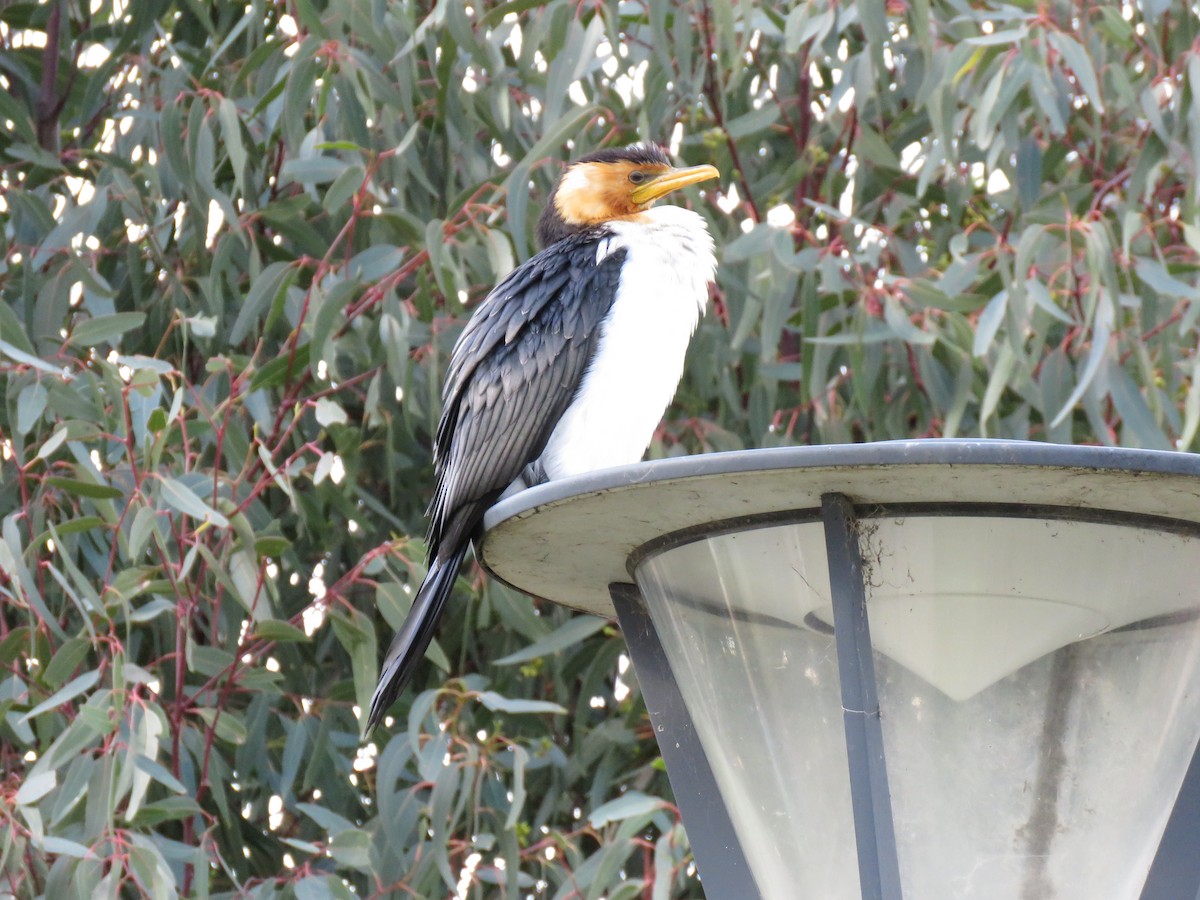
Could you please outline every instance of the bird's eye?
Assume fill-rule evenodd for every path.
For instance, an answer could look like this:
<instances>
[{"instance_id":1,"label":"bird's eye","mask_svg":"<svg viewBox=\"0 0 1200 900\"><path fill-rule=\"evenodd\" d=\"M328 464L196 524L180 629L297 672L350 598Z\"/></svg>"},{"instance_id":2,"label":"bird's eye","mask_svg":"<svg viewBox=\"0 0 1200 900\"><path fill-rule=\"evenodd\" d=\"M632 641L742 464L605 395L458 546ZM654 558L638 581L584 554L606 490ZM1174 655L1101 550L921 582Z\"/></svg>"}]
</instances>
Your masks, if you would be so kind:
<instances>
[{"instance_id":1,"label":"bird's eye","mask_svg":"<svg viewBox=\"0 0 1200 900\"><path fill-rule=\"evenodd\" d=\"M629 172L628 179L632 184L639 184L645 181L647 177L647 173L637 170Z\"/></svg>"}]
</instances>

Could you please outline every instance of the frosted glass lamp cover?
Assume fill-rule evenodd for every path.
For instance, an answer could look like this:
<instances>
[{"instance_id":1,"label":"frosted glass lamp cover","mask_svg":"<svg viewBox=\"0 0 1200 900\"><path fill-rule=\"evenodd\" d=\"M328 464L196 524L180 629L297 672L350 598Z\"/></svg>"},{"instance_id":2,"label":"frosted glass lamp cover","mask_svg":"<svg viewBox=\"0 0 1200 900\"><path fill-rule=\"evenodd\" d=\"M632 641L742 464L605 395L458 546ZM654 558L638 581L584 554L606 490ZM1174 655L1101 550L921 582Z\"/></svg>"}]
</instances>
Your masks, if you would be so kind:
<instances>
[{"instance_id":1,"label":"frosted glass lamp cover","mask_svg":"<svg viewBox=\"0 0 1200 900\"><path fill-rule=\"evenodd\" d=\"M1120 526L1020 518L909 516L861 521L864 558L868 560L868 601L904 896L998 900L1017 898L1137 898L1200 734L1200 538ZM774 526L702 538L653 555L637 566L637 578L764 897L858 897L824 542L820 522ZM811 851L813 864L792 868L797 847Z\"/></svg>"},{"instance_id":2,"label":"frosted glass lamp cover","mask_svg":"<svg viewBox=\"0 0 1200 900\"><path fill-rule=\"evenodd\" d=\"M848 758L830 586L845 575L831 565L819 511L822 495L840 493L853 501L883 747L901 897L985 899L1140 898L1200 738L1200 460L1190 455L992 442L932 441L718 455L642 465L524 492L490 513L483 559L502 579L533 593L602 613L607 585L635 581L659 647L760 897L862 897L851 796L855 774ZM702 878L719 865L696 847ZM631 635L635 668L646 666Z\"/></svg>"}]
</instances>

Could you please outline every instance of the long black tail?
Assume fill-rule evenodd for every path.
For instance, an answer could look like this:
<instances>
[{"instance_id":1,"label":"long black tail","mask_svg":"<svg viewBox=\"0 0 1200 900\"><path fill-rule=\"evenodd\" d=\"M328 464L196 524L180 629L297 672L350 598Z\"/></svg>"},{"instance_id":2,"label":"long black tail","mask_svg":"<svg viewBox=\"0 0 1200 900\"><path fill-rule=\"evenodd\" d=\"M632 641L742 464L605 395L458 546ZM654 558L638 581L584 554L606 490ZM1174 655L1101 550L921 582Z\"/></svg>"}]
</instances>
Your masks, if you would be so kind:
<instances>
[{"instance_id":1,"label":"long black tail","mask_svg":"<svg viewBox=\"0 0 1200 900\"><path fill-rule=\"evenodd\" d=\"M378 685L372 699L368 720L368 730L374 729L382 719L384 714L408 683L422 659L435 631L470 543L465 540L459 549L446 559L434 561L420 587L406 619L394 638L384 661Z\"/></svg>"}]
</instances>

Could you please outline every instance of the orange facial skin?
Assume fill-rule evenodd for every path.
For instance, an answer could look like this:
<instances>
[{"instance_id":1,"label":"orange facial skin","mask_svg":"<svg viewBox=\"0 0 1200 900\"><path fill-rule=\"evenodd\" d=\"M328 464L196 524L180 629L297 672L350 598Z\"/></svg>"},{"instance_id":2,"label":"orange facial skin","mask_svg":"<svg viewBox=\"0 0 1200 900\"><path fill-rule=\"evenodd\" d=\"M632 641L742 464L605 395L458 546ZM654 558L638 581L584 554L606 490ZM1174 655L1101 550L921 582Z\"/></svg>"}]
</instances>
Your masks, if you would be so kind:
<instances>
[{"instance_id":1,"label":"orange facial skin","mask_svg":"<svg viewBox=\"0 0 1200 900\"><path fill-rule=\"evenodd\" d=\"M615 162L586 162L573 165L563 177L555 196L556 211L565 223L575 226L589 226L616 219L635 219L656 201L669 193L682 187L719 176L718 171L710 165L681 168L650 164L642 164L624 160Z\"/></svg>"}]
</instances>

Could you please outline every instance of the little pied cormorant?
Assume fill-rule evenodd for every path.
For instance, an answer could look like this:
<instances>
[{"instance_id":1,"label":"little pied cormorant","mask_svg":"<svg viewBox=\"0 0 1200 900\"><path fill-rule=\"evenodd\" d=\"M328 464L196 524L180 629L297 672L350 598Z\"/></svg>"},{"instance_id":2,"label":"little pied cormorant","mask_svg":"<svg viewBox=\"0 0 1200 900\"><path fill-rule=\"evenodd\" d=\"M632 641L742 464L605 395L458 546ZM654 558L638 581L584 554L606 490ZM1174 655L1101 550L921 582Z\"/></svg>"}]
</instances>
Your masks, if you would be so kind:
<instances>
[{"instance_id":1,"label":"little pied cormorant","mask_svg":"<svg viewBox=\"0 0 1200 900\"><path fill-rule=\"evenodd\" d=\"M443 392L443 410L434 443L435 493L431 504L428 537L429 569L406 619L388 651L370 709L368 727L373 728L410 679L429 644L471 541L478 536L484 514L503 494L549 480L640 460L682 376L685 351L705 305L716 266L712 240L700 215L679 207L652 207L655 201L678 188L719 176L711 165L675 169L663 149L647 143L591 153L567 167L537 224L542 250L509 274L477 307L453 348Z\"/></svg>"}]
</instances>

